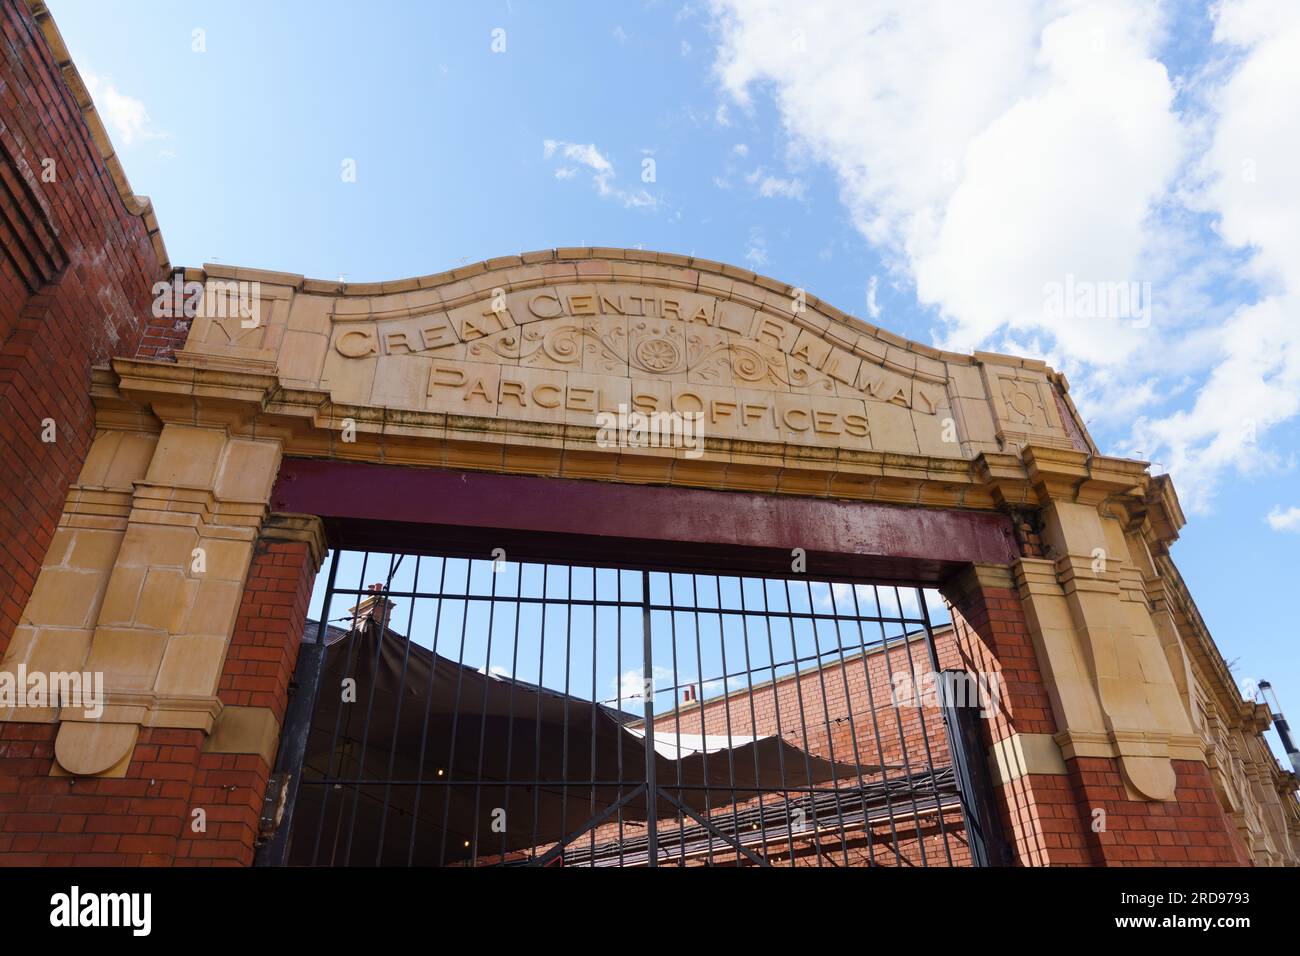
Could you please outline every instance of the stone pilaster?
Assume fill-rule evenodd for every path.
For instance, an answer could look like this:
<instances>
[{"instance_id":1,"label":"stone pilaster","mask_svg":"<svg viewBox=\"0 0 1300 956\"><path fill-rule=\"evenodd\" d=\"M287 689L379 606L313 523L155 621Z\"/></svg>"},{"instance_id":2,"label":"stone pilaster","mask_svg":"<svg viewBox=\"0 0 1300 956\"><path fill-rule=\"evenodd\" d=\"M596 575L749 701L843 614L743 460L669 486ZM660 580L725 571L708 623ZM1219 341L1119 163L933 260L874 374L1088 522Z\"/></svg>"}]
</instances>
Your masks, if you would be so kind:
<instances>
[{"instance_id":1,"label":"stone pilaster","mask_svg":"<svg viewBox=\"0 0 1300 956\"><path fill-rule=\"evenodd\" d=\"M221 707L217 689L255 541L267 513L269 496L281 455L279 441L232 436L224 424L198 425L170 421L156 431L100 431L77 483L71 489L57 536L2 666L6 670L78 671L103 676L103 713L65 706L56 711L18 708L3 716L10 720L61 722L55 741L56 773L120 776L126 772L141 727L182 728L210 732Z\"/></svg>"},{"instance_id":2,"label":"stone pilaster","mask_svg":"<svg viewBox=\"0 0 1300 956\"><path fill-rule=\"evenodd\" d=\"M1172 760L1205 760L1204 750L1193 728L1185 669L1181 686L1173 665L1185 666L1175 632L1160 627L1160 609L1147 594L1160 591L1140 531L1152 529L1150 480L1142 463L1087 455L1081 452L1030 446L1023 455L1030 483L1042 516L1045 559L1021 558L1015 569L1017 585L1046 678L1059 729L1057 739L1066 758L1117 758L1127 796L1139 800L1173 800L1177 782Z\"/></svg>"}]
</instances>

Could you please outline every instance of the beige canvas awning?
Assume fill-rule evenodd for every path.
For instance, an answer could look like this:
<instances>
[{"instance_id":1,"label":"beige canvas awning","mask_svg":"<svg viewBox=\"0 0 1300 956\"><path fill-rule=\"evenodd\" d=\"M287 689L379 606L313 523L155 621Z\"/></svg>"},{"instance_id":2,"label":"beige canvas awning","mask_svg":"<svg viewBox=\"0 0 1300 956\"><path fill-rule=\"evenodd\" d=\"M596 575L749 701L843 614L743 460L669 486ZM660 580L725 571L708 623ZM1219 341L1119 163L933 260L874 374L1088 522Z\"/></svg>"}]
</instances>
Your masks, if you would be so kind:
<instances>
[{"instance_id":1,"label":"beige canvas awning","mask_svg":"<svg viewBox=\"0 0 1300 956\"><path fill-rule=\"evenodd\" d=\"M422 864L466 860L476 845L480 858L556 843L620 800L646 779L645 732L629 715L597 703L460 665L390 631L370 626L329 645L294 821L290 863L334 862L373 866L382 836L384 862L407 860L414 828L413 863ZM692 809L717 808L749 800L759 791L815 786L837 778L880 772L880 767L832 763L774 736L681 735L668 731L655 733L655 768L659 783ZM642 793L622 806L624 820L646 820L647 801ZM356 679L357 702L342 704L339 689L345 676ZM660 818L676 818L677 809L661 796L654 809ZM326 776L336 783L312 784Z\"/></svg>"}]
</instances>

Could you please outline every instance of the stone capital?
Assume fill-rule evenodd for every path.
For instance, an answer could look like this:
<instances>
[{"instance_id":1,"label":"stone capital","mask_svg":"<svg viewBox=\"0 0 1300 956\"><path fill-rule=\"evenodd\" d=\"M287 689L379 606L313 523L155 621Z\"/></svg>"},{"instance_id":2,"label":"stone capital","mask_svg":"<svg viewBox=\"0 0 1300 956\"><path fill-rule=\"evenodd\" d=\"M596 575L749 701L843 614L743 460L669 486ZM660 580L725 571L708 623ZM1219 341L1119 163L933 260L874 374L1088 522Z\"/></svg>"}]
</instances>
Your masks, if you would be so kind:
<instances>
[{"instance_id":1,"label":"stone capital","mask_svg":"<svg viewBox=\"0 0 1300 956\"><path fill-rule=\"evenodd\" d=\"M276 512L272 512L261 529L261 538L267 540L305 543L308 547L311 558L311 570L313 574L320 568L328 552L324 524L319 516Z\"/></svg>"}]
</instances>

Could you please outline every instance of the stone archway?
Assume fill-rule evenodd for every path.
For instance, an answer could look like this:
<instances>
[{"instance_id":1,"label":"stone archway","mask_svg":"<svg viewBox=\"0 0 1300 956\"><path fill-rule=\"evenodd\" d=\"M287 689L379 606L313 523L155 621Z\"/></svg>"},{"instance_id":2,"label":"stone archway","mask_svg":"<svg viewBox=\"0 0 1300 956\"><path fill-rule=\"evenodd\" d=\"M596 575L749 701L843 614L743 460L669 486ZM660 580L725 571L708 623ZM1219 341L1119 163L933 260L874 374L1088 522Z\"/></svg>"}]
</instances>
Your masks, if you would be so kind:
<instances>
[{"instance_id":1,"label":"stone archway","mask_svg":"<svg viewBox=\"0 0 1300 956\"><path fill-rule=\"evenodd\" d=\"M562 249L493 260L430 277L356 287L225 266L185 275L202 294L176 296L200 309L174 362L118 359L94 376L98 431L31 599L5 658L5 669L102 672L108 704L94 721L67 707L7 715L53 746L53 774L154 781L171 763L189 767L171 797L188 801L223 773L237 773L249 794L222 855L246 862L251 852L312 576L326 547L321 521L277 502L273 488L287 458L570 479L901 507L911 536L943 535L939 515L998 516L1016 537L999 561L965 559L940 582L989 666L1010 675L1013 708L986 735L1022 862L1121 861L1132 848L1123 833L1157 805L1192 814L1213 799L1188 643L1209 640L1187 625L1185 596L1165 553L1183 520L1171 485L1136 462L1100 456L1074 411L1064 378L1037 361L984 353L943 353L860 322L799 289L716 262L636 250ZM628 420L673 414L698 429L688 446L655 447L629 437ZM184 834L133 845L182 861L212 844ZM1226 820L1205 860L1230 863L1245 853ZM880 559L901 558L918 542L884 536L871 545ZM1117 808L1124 827L1097 832L1087 824L1096 806ZM1135 859L1187 863L1185 847L1153 846ZM1034 807L1068 806L1064 828L1053 829Z\"/></svg>"}]
</instances>

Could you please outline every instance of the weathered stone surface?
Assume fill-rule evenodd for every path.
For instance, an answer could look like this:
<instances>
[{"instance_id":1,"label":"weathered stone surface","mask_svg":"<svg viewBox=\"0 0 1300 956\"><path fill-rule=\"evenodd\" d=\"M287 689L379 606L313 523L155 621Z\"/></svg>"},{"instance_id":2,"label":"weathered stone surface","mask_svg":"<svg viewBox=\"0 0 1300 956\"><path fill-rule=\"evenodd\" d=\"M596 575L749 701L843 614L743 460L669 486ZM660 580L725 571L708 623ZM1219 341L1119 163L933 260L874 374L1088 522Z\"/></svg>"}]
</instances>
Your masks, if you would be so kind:
<instances>
[{"instance_id":1,"label":"weathered stone surface","mask_svg":"<svg viewBox=\"0 0 1300 956\"><path fill-rule=\"evenodd\" d=\"M991 354L976 358L940 352L863 324L777 281L712 264L659 254L641 254L630 263L624 250L560 250L552 262L509 257L402 288L299 286L266 282L245 297L259 310L255 328L229 315L200 319L179 361L201 367L221 367L226 360L272 364L285 383L327 391L335 403L530 422L599 426L601 411L656 415L702 411L704 436L742 441L767 441L969 459L984 451L1017 451L1026 444L1073 447L1053 396L1058 384L1041 365ZM229 284L242 270L226 270L210 282ZM600 377L591 386L574 373Z\"/></svg>"}]
</instances>

